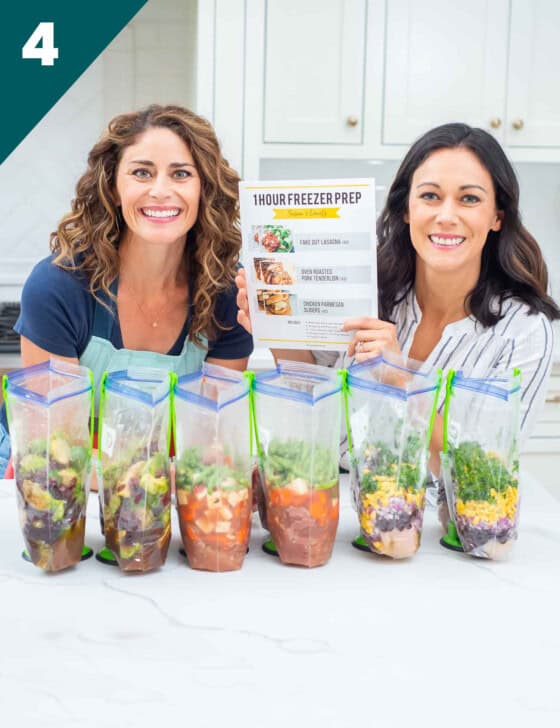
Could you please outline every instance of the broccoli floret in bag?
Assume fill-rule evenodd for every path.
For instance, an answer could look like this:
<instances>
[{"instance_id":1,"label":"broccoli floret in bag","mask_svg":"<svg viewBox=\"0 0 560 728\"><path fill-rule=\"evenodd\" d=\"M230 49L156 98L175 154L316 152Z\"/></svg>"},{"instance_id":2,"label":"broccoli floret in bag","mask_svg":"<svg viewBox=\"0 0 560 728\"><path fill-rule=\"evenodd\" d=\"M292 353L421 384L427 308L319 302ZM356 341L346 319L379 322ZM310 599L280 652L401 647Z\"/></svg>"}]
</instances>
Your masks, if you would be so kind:
<instances>
[{"instance_id":1,"label":"broccoli floret in bag","mask_svg":"<svg viewBox=\"0 0 560 728\"><path fill-rule=\"evenodd\" d=\"M212 463L205 463L202 452L196 448L187 448L177 462L176 477L177 488L185 490L201 485L210 492L215 489L243 489L247 487L248 479L246 475L237 471L231 464L231 458L223 453L222 449L218 448L214 456L218 462Z\"/></svg>"},{"instance_id":2,"label":"broccoli floret in bag","mask_svg":"<svg viewBox=\"0 0 560 728\"><path fill-rule=\"evenodd\" d=\"M71 467L80 472L87 464L89 459L89 452L88 448L81 446L73 446L70 450L70 463Z\"/></svg>"},{"instance_id":3,"label":"broccoli floret in bag","mask_svg":"<svg viewBox=\"0 0 560 728\"><path fill-rule=\"evenodd\" d=\"M478 442L467 441L454 448L449 448L453 463L451 472L456 516L456 526L465 550L470 553L495 558L506 554L517 535L517 513L518 501L517 462L510 471L495 453L485 451Z\"/></svg>"},{"instance_id":4,"label":"broccoli floret in bag","mask_svg":"<svg viewBox=\"0 0 560 728\"><path fill-rule=\"evenodd\" d=\"M177 488L189 488L193 486L193 476L202 466L202 460L198 450L195 448L187 448L182 454L176 465L176 484Z\"/></svg>"},{"instance_id":5,"label":"broccoli floret in bag","mask_svg":"<svg viewBox=\"0 0 560 728\"><path fill-rule=\"evenodd\" d=\"M460 446L451 450L453 456L455 472L458 484L457 496L463 501L474 500L495 500L494 492L503 493L510 487L517 487L517 480L514 479L498 456L491 453L485 453L480 444L475 442L463 442Z\"/></svg>"},{"instance_id":6,"label":"broccoli floret in bag","mask_svg":"<svg viewBox=\"0 0 560 728\"><path fill-rule=\"evenodd\" d=\"M265 461L265 473L267 480L272 486L285 484L300 479L307 481L313 480L308 484L314 488L329 487L338 481L338 463L330 450L319 445L314 446L307 441L291 440L273 440L270 444Z\"/></svg>"}]
</instances>

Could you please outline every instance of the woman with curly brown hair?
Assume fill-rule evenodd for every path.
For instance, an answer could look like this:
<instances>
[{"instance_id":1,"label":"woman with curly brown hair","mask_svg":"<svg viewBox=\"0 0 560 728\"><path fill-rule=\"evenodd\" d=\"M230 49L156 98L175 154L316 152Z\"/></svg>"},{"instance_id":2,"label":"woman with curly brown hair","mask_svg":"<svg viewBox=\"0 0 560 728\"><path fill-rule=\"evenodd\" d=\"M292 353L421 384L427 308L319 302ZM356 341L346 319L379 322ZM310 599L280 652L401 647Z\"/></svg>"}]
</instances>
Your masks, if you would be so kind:
<instances>
[{"instance_id":1,"label":"woman with curly brown hair","mask_svg":"<svg viewBox=\"0 0 560 728\"><path fill-rule=\"evenodd\" d=\"M181 375L198 369L205 359L233 369L245 370L253 339L236 321L234 276L241 243L238 225L238 177L222 156L215 134L208 121L179 106L155 106L115 117L89 155L87 170L78 182L72 208L51 236L51 255L35 266L22 293L21 314L15 328L21 335L22 363L28 367L53 355L90 367L98 381L103 371L126 368L131 365L159 367Z\"/></svg>"}]
</instances>

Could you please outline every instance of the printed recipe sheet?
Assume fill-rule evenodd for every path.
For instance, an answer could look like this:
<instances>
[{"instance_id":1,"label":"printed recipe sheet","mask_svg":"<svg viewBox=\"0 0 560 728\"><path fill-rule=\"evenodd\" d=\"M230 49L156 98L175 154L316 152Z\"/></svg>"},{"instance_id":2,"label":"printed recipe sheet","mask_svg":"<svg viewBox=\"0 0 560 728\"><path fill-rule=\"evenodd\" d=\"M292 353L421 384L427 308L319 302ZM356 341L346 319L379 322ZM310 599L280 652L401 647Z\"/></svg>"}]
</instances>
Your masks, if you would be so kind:
<instances>
[{"instance_id":1,"label":"printed recipe sheet","mask_svg":"<svg viewBox=\"0 0 560 728\"><path fill-rule=\"evenodd\" d=\"M249 303L255 345L273 348L345 350L353 334L340 331L344 319L360 316L377 316L377 279L375 223L375 184L373 179L343 179L339 180L244 182L240 183L240 200L243 246L242 259L246 272Z\"/></svg>"}]
</instances>

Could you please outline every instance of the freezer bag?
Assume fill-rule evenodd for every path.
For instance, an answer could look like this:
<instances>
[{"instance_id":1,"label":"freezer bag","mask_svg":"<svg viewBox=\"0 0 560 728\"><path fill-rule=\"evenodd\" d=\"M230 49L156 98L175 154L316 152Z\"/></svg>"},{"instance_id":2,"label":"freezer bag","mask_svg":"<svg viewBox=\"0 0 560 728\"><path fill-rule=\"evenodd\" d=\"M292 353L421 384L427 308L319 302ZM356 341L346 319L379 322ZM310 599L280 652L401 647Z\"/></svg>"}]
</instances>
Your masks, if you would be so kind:
<instances>
[{"instance_id":1,"label":"freezer bag","mask_svg":"<svg viewBox=\"0 0 560 728\"><path fill-rule=\"evenodd\" d=\"M310 567L320 566L330 560L339 518L339 448L341 405L341 388L340 377L335 370L320 366L293 362L279 362L276 371L257 374L254 389L256 431L266 504L267 524L282 562Z\"/></svg>"},{"instance_id":2,"label":"freezer bag","mask_svg":"<svg viewBox=\"0 0 560 728\"><path fill-rule=\"evenodd\" d=\"M11 372L3 378L4 397L7 407L17 492L18 510L26 548L33 563L46 571L58 571L78 563L81 559L84 542L86 511L92 448L93 414L93 375L89 369L52 358L46 362Z\"/></svg>"},{"instance_id":3,"label":"freezer bag","mask_svg":"<svg viewBox=\"0 0 560 728\"><path fill-rule=\"evenodd\" d=\"M518 534L519 502L519 487L518 483L521 374L517 368L511 374L485 379L465 377L461 372L450 371L447 378L444 414L444 433L442 461L442 476L449 508L464 551L473 556L494 559L506 558Z\"/></svg>"},{"instance_id":4,"label":"freezer bag","mask_svg":"<svg viewBox=\"0 0 560 728\"><path fill-rule=\"evenodd\" d=\"M159 369L135 367L105 374L102 378L99 417L99 434L103 509L106 544L113 552L121 569L126 572L146 572L162 566L166 559L171 534L170 517L171 496L169 450L171 431L171 375Z\"/></svg>"},{"instance_id":5,"label":"freezer bag","mask_svg":"<svg viewBox=\"0 0 560 728\"><path fill-rule=\"evenodd\" d=\"M387 357L380 356L349 368L345 391L345 404L349 433L352 496L358 513L362 537L373 552L397 559L409 557L415 554L419 547L422 533L428 453L442 379L441 370L426 373L420 372L420 363L412 360L391 360Z\"/></svg>"},{"instance_id":6,"label":"freezer bag","mask_svg":"<svg viewBox=\"0 0 560 728\"><path fill-rule=\"evenodd\" d=\"M183 376L173 385L176 441L176 489L178 516L183 544L191 567L216 572L236 570L242 567L249 541L252 510L250 471L250 437L249 380L239 372L206 363L201 371Z\"/></svg>"}]
</instances>

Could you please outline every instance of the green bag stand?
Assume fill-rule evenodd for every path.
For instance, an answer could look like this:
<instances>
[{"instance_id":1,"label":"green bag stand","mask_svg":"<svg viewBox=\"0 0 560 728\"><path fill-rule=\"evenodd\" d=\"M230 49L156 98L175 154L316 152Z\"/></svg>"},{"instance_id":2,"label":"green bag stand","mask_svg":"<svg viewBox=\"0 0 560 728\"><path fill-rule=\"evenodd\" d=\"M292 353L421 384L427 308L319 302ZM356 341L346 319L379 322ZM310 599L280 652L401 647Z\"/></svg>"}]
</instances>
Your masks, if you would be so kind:
<instances>
[{"instance_id":1,"label":"green bag stand","mask_svg":"<svg viewBox=\"0 0 560 728\"><path fill-rule=\"evenodd\" d=\"M96 553L95 557L97 561L106 565L117 566L117 562L116 558L111 550L106 546Z\"/></svg>"},{"instance_id":2,"label":"green bag stand","mask_svg":"<svg viewBox=\"0 0 560 728\"><path fill-rule=\"evenodd\" d=\"M351 543L353 547L357 549L368 553L372 553L372 552L364 537L360 535L354 539Z\"/></svg>"},{"instance_id":3,"label":"green bag stand","mask_svg":"<svg viewBox=\"0 0 560 728\"><path fill-rule=\"evenodd\" d=\"M448 530L446 534L440 539L440 545L450 550L458 552L464 552L460 539L458 535L456 527L454 522L450 520L448 523Z\"/></svg>"},{"instance_id":4,"label":"green bag stand","mask_svg":"<svg viewBox=\"0 0 560 728\"><path fill-rule=\"evenodd\" d=\"M279 557L278 551L273 540L268 538L262 545L262 550L269 555Z\"/></svg>"}]
</instances>

